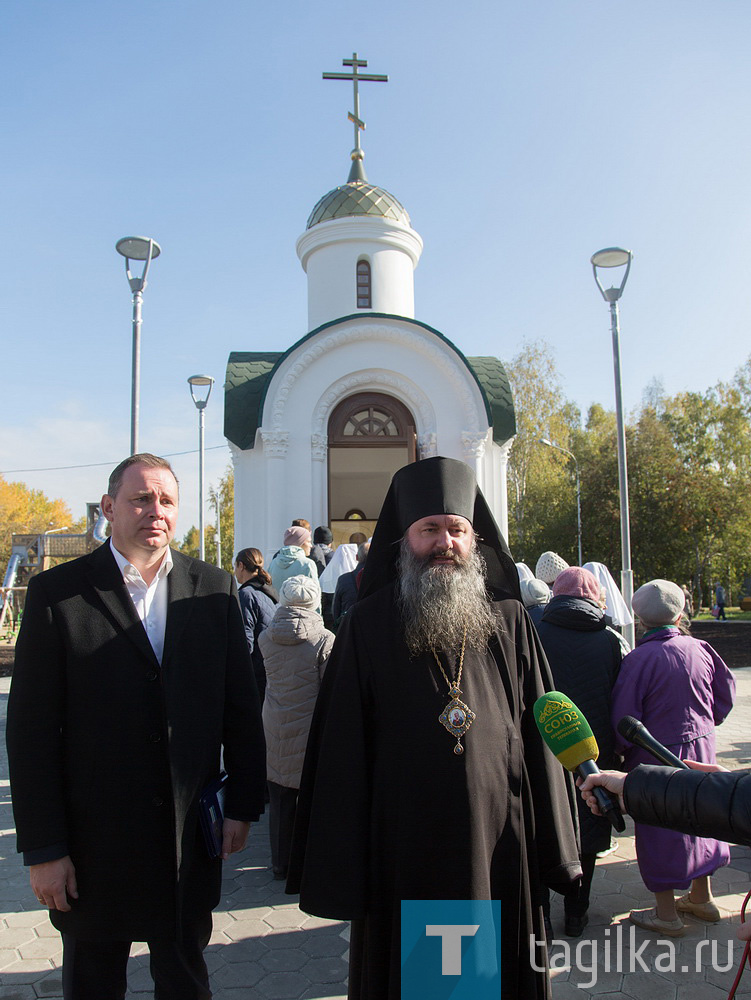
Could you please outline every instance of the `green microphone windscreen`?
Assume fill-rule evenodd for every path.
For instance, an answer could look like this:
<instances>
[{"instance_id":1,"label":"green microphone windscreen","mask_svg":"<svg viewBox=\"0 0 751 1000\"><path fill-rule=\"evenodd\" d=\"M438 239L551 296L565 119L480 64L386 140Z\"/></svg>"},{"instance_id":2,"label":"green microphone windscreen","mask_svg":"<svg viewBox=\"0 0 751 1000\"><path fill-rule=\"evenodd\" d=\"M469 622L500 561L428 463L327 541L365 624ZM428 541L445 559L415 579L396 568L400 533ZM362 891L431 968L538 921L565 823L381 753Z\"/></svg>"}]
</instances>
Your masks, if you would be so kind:
<instances>
[{"instance_id":1,"label":"green microphone windscreen","mask_svg":"<svg viewBox=\"0 0 751 1000\"><path fill-rule=\"evenodd\" d=\"M572 772L585 761L597 759L599 752L598 746L587 720L569 697L560 692L553 691L545 694L536 701L533 709L537 725L543 740L564 767Z\"/></svg>"}]
</instances>

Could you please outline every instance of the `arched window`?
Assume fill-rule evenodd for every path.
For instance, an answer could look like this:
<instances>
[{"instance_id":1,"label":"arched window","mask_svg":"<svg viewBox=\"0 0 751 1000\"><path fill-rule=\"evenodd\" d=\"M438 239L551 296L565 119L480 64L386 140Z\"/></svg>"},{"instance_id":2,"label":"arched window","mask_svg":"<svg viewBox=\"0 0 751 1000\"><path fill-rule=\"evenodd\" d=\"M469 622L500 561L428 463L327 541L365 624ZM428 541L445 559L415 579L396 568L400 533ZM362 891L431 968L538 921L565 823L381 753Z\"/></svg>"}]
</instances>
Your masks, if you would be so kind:
<instances>
[{"instance_id":1,"label":"arched window","mask_svg":"<svg viewBox=\"0 0 751 1000\"><path fill-rule=\"evenodd\" d=\"M337 405L331 414L328 425L328 448L329 522L336 542L349 541L355 526L367 536L371 534L393 475L401 467L416 460L416 431L414 416L401 401L383 393L365 391L346 398Z\"/></svg>"},{"instance_id":2,"label":"arched window","mask_svg":"<svg viewBox=\"0 0 751 1000\"><path fill-rule=\"evenodd\" d=\"M334 409L329 422L329 444L338 447L350 447L407 445L411 453L408 461L415 461L414 449L415 433L413 417L404 405L394 398L383 394L366 392L347 398Z\"/></svg>"},{"instance_id":3,"label":"arched window","mask_svg":"<svg viewBox=\"0 0 751 1000\"><path fill-rule=\"evenodd\" d=\"M357 287L357 309L371 309L371 269L370 264L367 260L362 260L357 263L356 275Z\"/></svg>"}]
</instances>

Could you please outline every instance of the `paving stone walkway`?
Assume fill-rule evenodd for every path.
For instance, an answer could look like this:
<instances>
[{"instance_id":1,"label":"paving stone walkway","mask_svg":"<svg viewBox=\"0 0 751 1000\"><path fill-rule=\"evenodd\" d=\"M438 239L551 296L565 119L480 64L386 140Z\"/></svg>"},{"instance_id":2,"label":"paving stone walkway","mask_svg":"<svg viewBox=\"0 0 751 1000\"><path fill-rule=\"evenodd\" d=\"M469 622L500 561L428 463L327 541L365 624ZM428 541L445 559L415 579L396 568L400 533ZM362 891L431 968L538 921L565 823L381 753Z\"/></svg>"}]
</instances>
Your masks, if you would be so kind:
<instances>
[{"instance_id":1,"label":"paving stone walkway","mask_svg":"<svg viewBox=\"0 0 751 1000\"><path fill-rule=\"evenodd\" d=\"M550 952L555 1000L609 997L630 1000L721 1000L727 996L742 951L735 935L740 907L751 884L751 849L733 846L731 865L717 873L712 883L723 914L722 922L712 926L687 917L688 933L683 939L659 940L627 921L629 909L650 906L654 899L641 882L634 854L633 827L629 820L626 833L618 837L618 850L599 861L593 885L590 923L581 940L564 938L561 902L553 902L553 931L560 935ZM227 864L221 902L214 916L214 930L207 954L215 1000L342 1000L346 994L347 924L304 915L271 874L265 818L252 831L249 847ZM5 752L4 721L10 678L0 678L0 701L2 709L2 746L0 750L0 999L28 1000L61 998L60 938L29 890L27 873L16 856ZM751 667L734 670L738 685L736 708L718 733L720 761L730 768L751 766ZM129 973L129 1000L153 997L146 947L134 945ZM746 972L736 997L751 1000L751 970ZM726 969L730 942L732 969Z\"/></svg>"}]
</instances>

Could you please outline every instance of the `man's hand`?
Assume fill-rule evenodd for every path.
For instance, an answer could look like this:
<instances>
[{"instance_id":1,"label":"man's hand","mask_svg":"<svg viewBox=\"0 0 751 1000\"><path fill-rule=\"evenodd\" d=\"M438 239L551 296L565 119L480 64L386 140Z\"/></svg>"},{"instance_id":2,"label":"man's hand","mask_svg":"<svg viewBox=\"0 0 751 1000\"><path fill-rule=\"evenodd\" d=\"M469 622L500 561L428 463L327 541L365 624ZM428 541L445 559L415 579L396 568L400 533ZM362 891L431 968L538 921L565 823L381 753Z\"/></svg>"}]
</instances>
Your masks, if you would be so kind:
<instances>
[{"instance_id":1,"label":"man's hand","mask_svg":"<svg viewBox=\"0 0 751 1000\"><path fill-rule=\"evenodd\" d=\"M581 796L594 815L601 815L595 796L590 791L597 785L618 796L621 812L626 812L623 796L624 785L627 775L621 771L604 771L590 775L583 781L579 778L576 783L580 790Z\"/></svg>"},{"instance_id":2,"label":"man's hand","mask_svg":"<svg viewBox=\"0 0 751 1000\"><path fill-rule=\"evenodd\" d=\"M728 769L716 764L712 764L689 760L685 760L684 763L694 770L703 771L708 773L723 772L728 772Z\"/></svg>"},{"instance_id":3,"label":"man's hand","mask_svg":"<svg viewBox=\"0 0 751 1000\"><path fill-rule=\"evenodd\" d=\"M32 889L39 902L51 909L68 912L71 908L67 897L74 899L78 898L77 886L74 866L70 857L65 857L44 863L30 866L30 880Z\"/></svg>"},{"instance_id":4,"label":"man's hand","mask_svg":"<svg viewBox=\"0 0 751 1000\"><path fill-rule=\"evenodd\" d=\"M223 822L223 839L221 856L223 860L227 859L231 853L237 852L243 849L246 843L251 823L225 818Z\"/></svg>"}]
</instances>

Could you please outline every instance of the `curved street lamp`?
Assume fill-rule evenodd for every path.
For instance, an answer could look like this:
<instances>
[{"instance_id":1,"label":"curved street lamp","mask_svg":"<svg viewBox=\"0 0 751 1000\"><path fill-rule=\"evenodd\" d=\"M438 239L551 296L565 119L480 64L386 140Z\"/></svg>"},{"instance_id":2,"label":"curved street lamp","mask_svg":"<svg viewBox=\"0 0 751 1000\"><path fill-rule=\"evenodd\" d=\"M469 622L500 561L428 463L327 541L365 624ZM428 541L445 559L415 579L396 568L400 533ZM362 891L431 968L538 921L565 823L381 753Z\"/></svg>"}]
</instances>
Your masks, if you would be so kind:
<instances>
[{"instance_id":1,"label":"curved street lamp","mask_svg":"<svg viewBox=\"0 0 751 1000\"><path fill-rule=\"evenodd\" d=\"M617 247L609 247L592 254L591 260L595 281L603 297L610 304L614 368L617 428L620 510L622 563L621 588L624 599L630 611L633 594L633 575L631 567L630 531L625 428L623 410L620 353L618 300L621 296L629 274L633 256L632 251ZM619 286L605 289L601 283L598 268L626 267ZM633 649L635 636L634 622L624 626L625 637Z\"/></svg>"},{"instance_id":2,"label":"curved street lamp","mask_svg":"<svg viewBox=\"0 0 751 1000\"><path fill-rule=\"evenodd\" d=\"M573 453L545 438L540 438L540 443L557 450L569 457L573 461L575 466L576 488L577 510L577 527L578 549L578 565L582 567L582 531L581 508L580 478L579 465L577 460Z\"/></svg>"},{"instance_id":3,"label":"curved street lamp","mask_svg":"<svg viewBox=\"0 0 751 1000\"><path fill-rule=\"evenodd\" d=\"M130 455L138 453L140 397L140 353L141 311L143 296L151 261L160 255L161 249L154 239L143 237L125 237L116 242L116 249L125 259L126 274L133 297L132 336L133 340L132 353L131 422L131 438ZM140 277L131 275L130 260L143 261L144 266Z\"/></svg>"},{"instance_id":4,"label":"curved street lamp","mask_svg":"<svg viewBox=\"0 0 751 1000\"><path fill-rule=\"evenodd\" d=\"M204 412L210 396L214 381L212 377L204 375L195 375L188 378L192 399L198 411L199 417L199 558L203 561L205 557L204 516Z\"/></svg>"}]
</instances>

